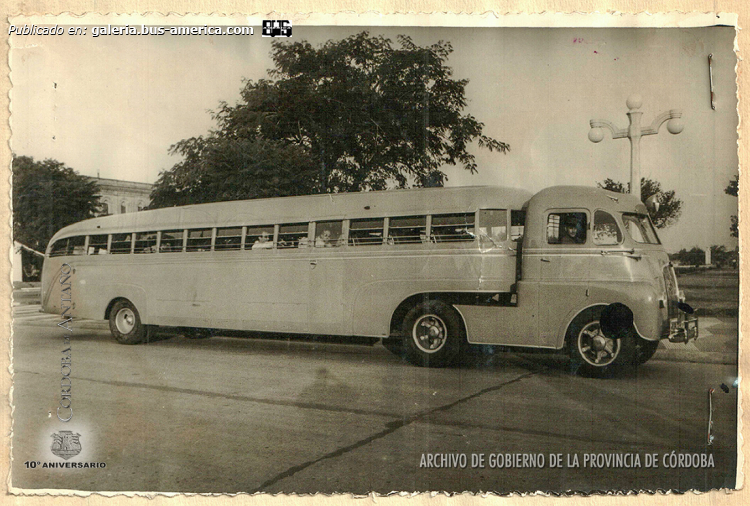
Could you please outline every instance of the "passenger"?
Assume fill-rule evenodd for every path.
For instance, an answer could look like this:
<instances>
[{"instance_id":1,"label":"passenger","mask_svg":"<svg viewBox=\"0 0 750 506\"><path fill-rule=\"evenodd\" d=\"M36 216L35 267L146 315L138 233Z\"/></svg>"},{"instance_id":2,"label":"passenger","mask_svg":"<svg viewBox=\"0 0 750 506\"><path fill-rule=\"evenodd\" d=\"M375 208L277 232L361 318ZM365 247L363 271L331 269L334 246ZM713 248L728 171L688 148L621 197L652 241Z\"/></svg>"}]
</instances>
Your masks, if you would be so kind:
<instances>
[{"instance_id":1,"label":"passenger","mask_svg":"<svg viewBox=\"0 0 750 506\"><path fill-rule=\"evenodd\" d=\"M585 242L585 234L582 236L579 229L579 225L581 225L578 218L573 214L569 214L565 216L561 239L560 240L560 244L581 244Z\"/></svg>"},{"instance_id":2,"label":"passenger","mask_svg":"<svg viewBox=\"0 0 750 506\"><path fill-rule=\"evenodd\" d=\"M315 239L315 247L319 248L324 247L333 247L333 244L331 244L331 231L326 229Z\"/></svg>"},{"instance_id":3,"label":"passenger","mask_svg":"<svg viewBox=\"0 0 750 506\"><path fill-rule=\"evenodd\" d=\"M256 249L273 249L273 243L270 239L270 235L267 231L263 231L259 237L255 241L251 249L255 250Z\"/></svg>"}]
</instances>

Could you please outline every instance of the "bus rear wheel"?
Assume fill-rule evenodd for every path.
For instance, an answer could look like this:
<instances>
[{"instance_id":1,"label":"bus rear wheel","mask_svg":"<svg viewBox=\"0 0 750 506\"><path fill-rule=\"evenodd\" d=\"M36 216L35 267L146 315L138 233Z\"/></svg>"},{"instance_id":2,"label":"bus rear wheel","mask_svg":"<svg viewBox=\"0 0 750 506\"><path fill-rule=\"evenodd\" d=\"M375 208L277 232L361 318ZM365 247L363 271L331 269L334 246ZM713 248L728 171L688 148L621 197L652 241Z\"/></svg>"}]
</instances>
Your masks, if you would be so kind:
<instances>
[{"instance_id":1,"label":"bus rear wheel","mask_svg":"<svg viewBox=\"0 0 750 506\"><path fill-rule=\"evenodd\" d=\"M121 299L115 303L110 312L109 321L110 330L116 341L122 344L137 344L143 342L146 336L147 330L146 326L141 323L139 314L135 306L129 301L125 299Z\"/></svg>"},{"instance_id":2,"label":"bus rear wheel","mask_svg":"<svg viewBox=\"0 0 750 506\"><path fill-rule=\"evenodd\" d=\"M407 360L416 365L427 367L444 367L451 364L457 357L463 337L460 317L452 307L441 301L427 301L418 304L406 314L402 329Z\"/></svg>"},{"instance_id":3,"label":"bus rear wheel","mask_svg":"<svg viewBox=\"0 0 750 506\"><path fill-rule=\"evenodd\" d=\"M586 376L604 377L616 372L626 366L634 365L635 349L635 339L631 332L623 332L620 337L607 336L602 330L600 321L601 309L594 309L585 312L575 318L569 327L567 335L570 355L574 370Z\"/></svg>"}]
</instances>

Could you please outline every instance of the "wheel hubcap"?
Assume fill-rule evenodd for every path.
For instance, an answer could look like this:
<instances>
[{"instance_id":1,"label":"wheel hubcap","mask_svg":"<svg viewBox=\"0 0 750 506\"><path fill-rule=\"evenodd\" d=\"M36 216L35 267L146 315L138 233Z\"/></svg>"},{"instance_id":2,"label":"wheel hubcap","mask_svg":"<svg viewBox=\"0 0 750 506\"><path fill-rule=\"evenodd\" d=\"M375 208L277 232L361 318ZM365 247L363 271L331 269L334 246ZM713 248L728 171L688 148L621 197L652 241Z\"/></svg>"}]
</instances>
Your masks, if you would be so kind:
<instances>
[{"instance_id":1,"label":"wheel hubcap","mask_svg":"<svg viewBox=\"0 0 750 506\"><path fill-rule=\"evenodd\" d=\"M594 321L589 323L579 332L577 342L579 353L584 360L591 365L599 367L603 367L611 364L617 357L620 351L621 344L619 339L613 339L609 338L602 333L599 321Z\"/></svg>"},{"instance_id":2,"label":"wheel hubcap","mask_svg":"<svg viewBox=\"0 0 750 506\"><path fill-rule=\"evenodd\" d=\"M417 347L422 351L426 353L434 353L441 349L444 345L448 334L446 326L442 319L435 315L422 315L415 323L413 329L413 339Z\"/></svg>"},{"instance_id":3,"label":"wheel hubcap","mask_svg":"<svg viewBox=\"0 0 750 506\"><path fill-rule=\"evenodd\" d=\"M124 334L128 334L134 329L135 325L135 315L133 311L128 308L124 308L117 313L115 321L117 329L120 333Z\"/></svg>"}]
</instances>

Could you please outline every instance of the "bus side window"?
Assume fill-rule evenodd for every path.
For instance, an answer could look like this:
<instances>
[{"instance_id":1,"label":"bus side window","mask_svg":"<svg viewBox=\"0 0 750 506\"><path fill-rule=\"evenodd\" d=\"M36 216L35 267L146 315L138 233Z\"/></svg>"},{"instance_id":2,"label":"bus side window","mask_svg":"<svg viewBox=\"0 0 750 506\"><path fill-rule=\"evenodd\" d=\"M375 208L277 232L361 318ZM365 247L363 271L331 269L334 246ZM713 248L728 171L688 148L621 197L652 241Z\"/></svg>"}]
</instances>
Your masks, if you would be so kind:
<instances>
[{"instance_id":1,"label":"bus side window","mask_svg":"<svg viewBox=\"0 0 750 506\"><path fill-rule=\"evenodd\" d=\"M548 215L547 230L547 244L582 244L586 242L586 237L587 225L586 214L581 212L561 212L557 213L551 213Z\"/></svg>"},{"instance_id":2,"label":"bus side window","mask_svg":"<svg viewBox=\"0 0 750 506\"><path fill-rule=\"evenodd\" d=\"M622 242L623 238L622 233L612 215L602 210L597 210L594 215L594 221L592 235L594 244L599 245L616 245Z\"/></svg>"},{"instance_id":3,"label":"bus side window","mask_svg":"<svg viewBox=\"0 0 750 506\"><path fill-rule=\"evenodd\" d=\"M68 242L68 238L60 239L54 242L50 250L50 257L64 256L66 254Z\"/></svg>"},{"instance_id":4,"label":"bus side window","mask_svg":"<svg viewBox=\"0 0 750 506\"><path fill-rule=\"evenodd\" d=\"M210 251L211 245L212 228L206 228L204 229L193 229L188 231L186 250L188 252L201 252Z\"/></svg>"},{"instance_id":5,"label":"bus side window","mask_svg":"<svg viewBox=\"0 0 750 506\"><path fill-rule=\"evenodd\" d=\"M398 244L404 244L421 243L427 241L426 220L426 216L410 216L408 217L395 217L390 219L389 224L389 243Z\"/></svg>"},{"instance_id":6,"label":"bus side window","mask_svg":"<svg viewBox=\"0 0 750 506\"><path fill-rule=\"evenodd\" d=\"M350 221L349 232L349 244L352 246L361 246L381 244L383 243L384 218L370 218L366 219L354 219Z\"/></svg>"},{"instance_id":7,"label":"bus side window","mask_svg":"<svg viewBox=\"0 0 750 506\"><path fill-rule=\"evenodd\" d=\"M308 223L298 223L296 224L292 224L280 225L279 230L277 247L280 249L299 248L308 247Z\"/></svg>"},{"instance_id":8,"label":"bus side window","mask_svg":"<svg viewBox=\"0 0 750 506\"><path fill-rule=\"evenodd\" d=\"M66 252L67 255L85 255L85 236L77 236L69 238L68 242L68 246Z\"/></svg>"},{"instance_id":9,"label":"bus side window","mask_svg":"<svg viewBox=\"0 0 750 506\"><path fill-rule=\"evenodd\" d=\"M431 230L430 234L435 242L469 242L474 240L474 227L475 213L455 213L457 214L433 215L432 217Z\"/></svg>"},{"instance_id":10,"label":"bus side window","mask_svg":"<svg viewBox=\"0 0 750 506\"><path fill-rule=\"evenodd\" d=\"M242 235L242 227L230 227L226 228L218 228L214 248L216 251L237 250L241 249Z\"/></svg>"},{"instance_id":11,"label":"bus side window","mask_svg":"<svg viewBox=\"0 0 750 506\"><path fill-rule=\"evenodd\" d=\"M479 210L479 236L481 241L491 243L498 247L503 242L507 240L507 211L503 209L495 210L483 210Z\"/></svg>"},{"instance_id":12,"label":"bus side window","mask_svg":"<svg viewBox=\"0 0 750 506\"><path fill-rule=\"evenodd\" d=\"M132 245L132 233L122 233L120 234L113 234L111 244L111 254L127 254L131 253Z\"/></svg>"},{"instance_id":13,"label":"bus side window","mask_svg":"<svg viewBox=\"0 0 750 506\"><path fill-rule=\"evenodd\" d=\"M136 234L135 241L135 246L134 251L136 254L149 253L156 253L157 237L157 232L141 232Z\"/></svg>"},{"instance_id":14,"label":"bus side window","mask_svg":"<svg viewBox=\"0 0 750 506\"><path fill-rule=\"evenodd\" d=\"M263 249L272 249L273 247L274 225L268 226L251 226L247 227L245 243L245 248L254 250Z\"/></svg>"},{"instance_id":15,"label":"bus side window","mask_svg":"<svg viewBox=\"0 0 750 506\"><path fill-rule=\"evenodd\" d=\"M95 235L89 236L88 255L108 254L107 246L108 240L108 235L104 234L100 235Z\"/></svg>"},{"instance_id":16,"label":"bus side window","mask_svg":"<svg viewBox=\"0 0 750 506\"><path fill-rule=\"evenodd\" d=\"M183 244L183 238L184 234L183 230L169 230L167 231L162 231L161 236L159 251L163 253L174 252L182 252Z\"/></svg>"},{"instance_id":17,"label":"bus side window","mask_svg":"<svg viewBox=\"0 0 750 506\"><path fill-rule=\"evenodd\" d=\"M515 242L520 242L523 238L525 228L525 224L526 212L522 210L511 210L511 240Z\"/></svg>"},{"instance_id":18,"label":"bus side window","mask_svg":"<svg viewBox=\"0 0 750 506\"><path fill-rule=\"evenodd\" d=\"M339 247L344 245L345 243L343 235L343 221L326 221L324 222L317 222L315 225L315 237L314 246L318 248L325 247Z\"/></svg>"}]
</instances>

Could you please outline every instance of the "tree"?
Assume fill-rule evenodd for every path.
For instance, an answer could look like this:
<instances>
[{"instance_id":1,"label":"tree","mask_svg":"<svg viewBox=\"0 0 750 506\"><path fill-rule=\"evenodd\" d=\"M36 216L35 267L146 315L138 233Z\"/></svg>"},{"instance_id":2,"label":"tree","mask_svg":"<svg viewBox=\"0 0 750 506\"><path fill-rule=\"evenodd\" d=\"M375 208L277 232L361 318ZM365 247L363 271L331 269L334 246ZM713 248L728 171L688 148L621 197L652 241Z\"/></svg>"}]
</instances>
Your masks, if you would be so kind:
<instances>
[{"instance_id":1,"label":"tree","mask_svg":"<svg viewBox=\"0 0 750 506\"><path fill-rule=\"evenodd\" d=\"M728 186L724 190L726 194L736 197L738 197L739 187L739 175L735 175L734 180L731 180ZM730 230L732 237L738 237L739 233L738 222L738 215L733 215L729 218L731 219Z\"/></svg>"},{"instance_id":2,"label":"tree","mask_svg":"<svg viewBox=\"0 0 750 506\"><path fill-rule=\"evenodd\" d=\"M662 191L660 183L656 181L646 178L641 178L641 199L645 203L648 198L654 195L658 194L659 209L655 212L650 212L650 217L655 227L660 228L665 228L675 224L678 220L681 213L682 205L682 201L676 197L675 191L671 190L666 192ZM626 194L629 190L629 186L608 178L604 182L596 184L601 188L612 191Z\"/></svg>"},{"instance_id":3,"label":"tree","mask_svg":"<svg viewBox=\"0 0 750 506\"><path fill-rule=\"evenodd\" d=\"M710 247L711 253L711 262L720 268L728 267L732 267L736 265L738 258L738 251L728 251L724 245L713 245Z\"/></svg>"},{"instance_id":4,"label":"tree","mask_svg":"<svg viewBox=\"0 0 750 506\"><path fill-rule=\"evenodd\" d=\"M452 50L450 43L441 41L426 47L417 46L408 36L399 36L395 45L387 38L362 33L337 41L329 41L317 48L306 42L273 42L274 69L269 70L269 79L245 82L238 105L222 103L214 115L218 128L207 136L180 141L171 148L173 153L183 155L184 160L162 174L156 188L171 184L177 184L175 191L164 189L162 193L198 194L203 191L204 177L214 172L218 155L213 148L226 141L244 159L244 149L256 142L272 142L279 151L292 146L296 163L303 166L265 164L257 168L255 175L260 178L274 178L285 166L306 193L368 190L395 187L443 185L446 179L442 166L459 165L473 173L477 171L475 157L467 150L472 142L491 151L508 152L509 145L482 134L484 125L472 116L461 112L467 104L465 92L468 81L455 79L446 63ZM217 187L211 190L224 199L238 192ZM167 200L157 199L157 205L170 205ZM289 194L282 186L277 194ZM202 176L197 181L191 178L196 174Z\"/></svg>"},{"instance_id":5,"label":"tree","mask_svg":"<svg viewBox=\"0 0 750 506\"><path fill-rule=\"evenodd\" d=\"M74 170L55 160L34 161L33 157L23 156L14 156L12 162L13 188L12 196L13 208L13 234L15 240L37 251L44 251L51 237L60 229L75 222L94 217L99 210L98 189L97 185L86 178L77 174Z\"/></svg>"},{"instance_id":6,"label":"tree","mask_svg":"<svg viewBox=\"0 0 750 506\"><path fill-rule=\"evenodd\" d=\"M670 258L677 261L683 265L689 265L695 267L705 264L705 254L704 250L696 246L690 250L682 249L677 253L669 256Z\"/></svg>"},{"instance_id":7,"label":"tree","mask_svg":"<svg viewBox=\"0 0 750 506\"><path fill-rule=\"evenodd\" d=\"M172 147L173 152L181 154L185 159L169 171L162 171L152 191L149 208L154 208L210 202L307 194L314 193L317 187L318 173L311 160L300 147L263 139L229 139L213 136L206 138L195 138L184 140Z\"/></svg>"}]
</instances>

